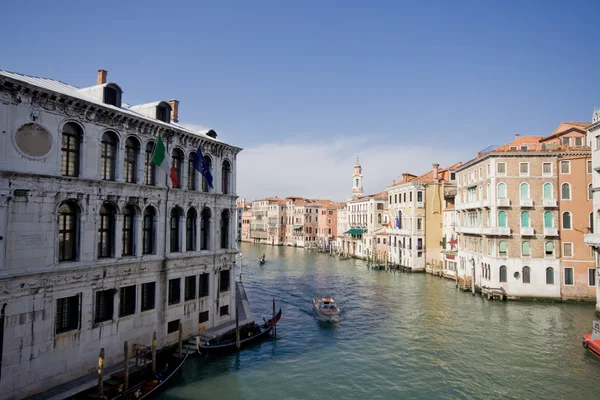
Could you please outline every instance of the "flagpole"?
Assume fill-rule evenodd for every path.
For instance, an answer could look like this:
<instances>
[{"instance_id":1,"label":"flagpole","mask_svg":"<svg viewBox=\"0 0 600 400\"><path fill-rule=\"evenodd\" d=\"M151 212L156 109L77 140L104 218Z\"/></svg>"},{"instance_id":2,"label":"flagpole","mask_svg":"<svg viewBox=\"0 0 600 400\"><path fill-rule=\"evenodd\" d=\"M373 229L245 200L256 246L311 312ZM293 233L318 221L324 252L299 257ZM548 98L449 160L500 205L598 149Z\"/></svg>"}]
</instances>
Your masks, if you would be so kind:
<instances>
[{"instance_id":1,"label":"flagpole","mask_svg":"<svg viewBox=\"0 0 600 400\"><path fill-rule=\"evenodd\" d=\"M162 285L165 292L168 283L167 274L167 247L170 243L170 240L167 240L168 236L168 224L170 220L168 213L168 204L169 194L170 188L168 183L169 175L165 174L166 195L165 202L165 215L164 234L163 241L165 246L164 251L163 264L162 268L163 280ZM167 296L162 296L165 300L163 303L163 325L164 323L164 317L166 314L166 302ZM166 150L165 157L169 157L169 149L170 137L167 137ZM161 134L159 132L159 137Z\"/></svg>"}]
</instances>

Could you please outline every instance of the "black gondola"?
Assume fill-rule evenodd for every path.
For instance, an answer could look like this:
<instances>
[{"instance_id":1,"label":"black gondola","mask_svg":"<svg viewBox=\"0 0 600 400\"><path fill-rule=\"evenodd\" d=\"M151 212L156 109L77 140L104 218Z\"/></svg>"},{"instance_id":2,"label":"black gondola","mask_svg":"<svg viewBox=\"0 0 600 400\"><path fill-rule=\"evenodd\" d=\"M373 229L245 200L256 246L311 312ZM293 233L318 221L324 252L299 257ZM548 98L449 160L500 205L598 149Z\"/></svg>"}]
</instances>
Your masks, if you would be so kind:
<instances>
[{"instance_id":1,"label":"black gondola","mask_svg":"<svg viewBox=\"0 0 600 400\"><path fill-rule=\"evenodd\" d=\"M240 337L238 349L236 338L236 332L234 331L228 334L211 340L198 345L198 351L203 354L206 353L219 353L234 352L260 340L268 335L274 328L277 323L280 319L283 311L280 309L276 316L263 324L263 325L256 324L255 322L245 325L239 328L239 335Z\"/></svg>"},{"instance_id":2,"label":"black gondola","mask_svg":"<svg viewBox=\"0 0 600 400\"><path fill-rule=\"evenodd\" d=\"M266 261L265 260L261 258L259 261L260 266L261 265L265 264Z\"/></svg>"}]
</instances>

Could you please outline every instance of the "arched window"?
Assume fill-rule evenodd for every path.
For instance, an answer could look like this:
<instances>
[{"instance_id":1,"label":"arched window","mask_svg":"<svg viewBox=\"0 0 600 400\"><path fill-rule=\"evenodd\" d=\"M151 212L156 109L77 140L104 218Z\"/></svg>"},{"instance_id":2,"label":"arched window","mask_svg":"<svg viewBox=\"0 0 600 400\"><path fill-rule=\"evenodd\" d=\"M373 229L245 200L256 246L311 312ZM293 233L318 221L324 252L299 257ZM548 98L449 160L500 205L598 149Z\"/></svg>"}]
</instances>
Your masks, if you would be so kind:
<instances>
[{"instance_id":1,"label":"arched window","mask_svg":"<svg viewBox=\"0 0 600 400\"><path fill-rule=\"evenodd\" d=\"M593 198L593 193L592 184L591 182L588 186L588 200L592 200Z\"/></svg>"},{"instance_id":2,"label":"arched window","mask_svg":"<svg viewBox=\"0 0 600 400\"><path fill-rule=\"evenodd\" d=\"M100 209L98 228L98 258L106 258L114 256L115 220L116 218L116 211L114 206L105 202Z\"/></svg>"},{"instance_id":3,"label":"arched window","mask_svg":"<svg viewBox=\"0 0 600 400\"><path fill-rule=\"evenodd\" d=\"M530 267L526 266L524 266L522 270L522 282L525 283L530 283Z\"/></svg>"},{"instance_id":4,"label":"arched window","mask_svg":"<svg viewBox=\"0 0 600 400\"><path fill-rule=\"evenodd\" d=\"M396 227L399 229L403 229L403 218L402 211L399 210L398 213L398 218L396 222Z\"/></svg>"},{"instance_id":5,"label":"arched window","mask_svg":"<svg viewBox=\"0 0 600 400\"><path fill-rule=\"evenodd\" d=\"M80 154L80 145L83 132L79 125L72 123L66 123L63 127L61 153L61 172L63 176L75 177L79 176Z\"/></svg>"},{"instance_id":6,"label":"arched window","mask_svg":"<svg viewBox=\"0 0 600 400\"><path fill-rule=\"evenodd\" d=\"M175 252L181 252L180 243L180 228L181 218L183 214L182 210L178 207L172 208L170 219L170 252L174 253Z\"/></svg>"},{"instance_id":7,"label":"arched window","mask_svg":"<svg viewBox=\"0 0 600 400\"><path fill-rule=\"evenodd\" d=\"M201 214L201 250L210 250L210 225L211 213L210 209L205 207L202 211Z\"/></svg>"},{"instance_id":8,"label":"arched window","mask_svg":"<svg viewBox=\"0 0 600 400\"><path fill-rule=\"evenodd\" d=\"M208 181L204 175L202 177L202 191L204 192L208 192L209 190L209 186ZM208 166L208 171L212 173L212 162L211 158L207 155L204 155L204 160L207 166Z\"/></svg>"},{"instance_id":9,"label":"arched window","mask_svg":"<svg viewBox=\"0 0 600 400\"><path fill-rule=\"evenodd\" d=\"M572 224L571 213L569 212L564 212L562 216L562 229L572 229Z\"/></svg>"},{"instance_id":10,"label":"arched window","mask_svg":"<svg viewBox=\"0 0 600 400\"><path fill-rule=\"evenodd\" d=\"M507 273L506 266L501 266L499 270L499 282L503 283L507 282Z\"/></svg>"},{"instance_id":11,"label":"arched window","mask_svg":"<svg viewBox=\"0 0 600 400\"><path fill-rule=\"evenodd\" d=\"M499 241L498 246L499 255L502 256L506 256L507 254L507 245L506 241L502 241Z\"/></svg>"},{"instance_id":12,"label":"arched window","mask_svg":"<svg viewBox=\"0 0 600 400\"><path fill-rule=\"evenodd\" d=\"M143 225L143 254L154 254L154 250L155 246L154 242L155 232L155 216L156 214L154 208L149 206L144 210Z\"/></svg>"},{"instance_id":13,"label":"arched window","mask_svg":"<svg viewBox=\"0 0 600 400\"><path fill-rule=\"evenodd\" d=\"M553 226L553 219L552 212L548 211L547 210L544 214L544 228L552 228Z\"/></svg>"},{"instance_id":14,"label":"arched window","mask_svg":"<svg viewBox=\"0 0 600 400\"><path fill-rule=\"evenodd\" d=\"M521 227L530 227L530 216L528 211L525 211L521 212Z\"/></svg>"},{"instance_id":15,"label":"arched window","mask_svg":"<svg viewBox=\"0 0 600 400\"><path fill-rule=\"evenodd\" d=\"M498 227L506 227L507 225L507 215L505 211L500 211L498 214Z\"/></svg>"},{"instance_id":16,"label":"arched window","mask_svg":"<svg viewBox=\"0 0 600 400\"><path fill-rule=\"evenodd\" d=\"M138 155L140 146L138 140L132 137L128 137L125 143L124 173L125 182L130 183L137 183L137 175Z\"/></svg>"},{"instance_id":17,"label":"arched window","mask_svg":"<svg viewBox=\"0 0 600 400\"><path fill-rule=\"evenodd\" d=\"M101 146L101 179L103 180L114 181L115 179L116 164L117 144L118 142L116 134L113 132L105 132L102 137Z\"/></svg>"},{"instance_id":18,"label":"arched window","mask_svg":"<svg viewBox=\"0 0 600 400\"><path fill-rule=\"evenodd\" d=\"M154 142L148 142L146 146L145 155L145 177L144 181L145 185L149 185L154 186L155 184L155 166L152 162L152 155L154 150L155 144Z\"/></svg>"},{"instance_id":19,"label":"arched window","mask_svg":"<svg viewBox=\"0 0 600 400\"><path fill-rule=\"evenodd\" d=\"M529 241L523 241L521 245L522 256L530 256L531 254L531 250Z\"/></svg>"},{"instance_id":20,"label":"arched window","mask_svg":"<svg viewBox=\"0 0 600 400\"><path fill-rule=\"evenodd\" d=\"M59 261L73 261L77 259L77 244L78 240L77 236L79 217L77 205L73 202L65 202L59 207L58 214L59 257Z\"/></svg>"},{"instance_id":21,"label":"arched window","mask_svg":"<svg viewBox=\"0 0 600 400\"><path fill-rule=\"evenodd\" d=\"M543 188L543 197L544 199L549 200L553 199L553 195L552 184L550 183L544 183Z\"/></svg>"},{"instance_id":22,"label":"arched window","mask_svg":"<svg viewBox=\"0 0 600 400\"><path fill-rule=\"evenodd\" d=\"M194 160L196 156L196 152L192 152L189 156L188 161L188 178L187 189L190 190L196 190L196 185L197 171L194 167Z\"/></svg>"},{"instance_id":23,"label":"arched window","mask_svg":"<svg viewBox=\"0 0 600 400\"><path fill-rule=\"evenodd\" d=\"M571 199L571 195L570 186L568 183L563 183L561 187L561 199L564 200L569 200Z\"/></svg>"},{"instance_id":24,"label":"arched window","mask_svg":"<svg viewBox=\"0 0 600 400\"><path fill-rule=\"evenodd\" d=\"M197 212L193 207L188 210L186 221L186 251L195 251L196 249L197 216Z\"/></svg>"},{"instance_id":25,"label":"arched window","mask_svg":"<svg viewBox=\"0 0 600 400\"><path fill-rule=\"evenodd\" d=\"M380 214L378 214L378 218L376 219L378 219L378 223L381 224L382 222L382 215Z\"/></svg>"},{"instance_id":26,"label":"arched window","mask_svg":"<svg viewBox=\"0 0 600 400\"><path fill-rule=\"evenodd\" d=\"M231 167L229 161L225 160L222 165L222 190L223 194L228 194L232 191L230 189L231 171Z\"/></svg>"},{"instance_id":27,"label":"arched window","mask_svg":"<svg viewBox=\"0 0 600 400\"><path fill-rule=\"evenodd\" d=\"M134 229L135 227L135 217L136 213L135 208L131 205L127 205L123 211L122 243L122 256L131 256L135 254L135 245L134 247L135 239Z\"/></svg>"},{"instance_id":28,"label":"arched window","mask_svg":"<svg viewBox=\"0 0 600 400\"><path fill-rule=\"evenodd\" d=\"M547 269L546 267L546 284L554 284L554 272L552 267L548 267Z\"/></svg>"},{"instance_id":29,"label":"arched window","mask_svg":"<svg viewBox=\"0 0 600 400\"><path fill-rule=\"evenodd\" d=\"M486 198L488 201L491 197L491 187L490 183L487 183L486 190Z\"/></svg>"},{"instance_id":30,"label":"arched window","mask_svg":"<svg viewBox=\"0 0 600 400\"><path fill-rule=\"evenodd\" d=\"M497 198L500 199L505 199L506 197L506 184L504 183L499 183L498 186Z\"/></svg>"},{"instance_id":31,"label":"arched window","mask_svg":"<svg viewBox=\"0 0 600 400\"><path fill-rule=\"evenodd\" d=\"M173 182L173 187L180 188L182 187L182 165L184 157L182 151L178 149L174 149L172 157L172 165L176 176L177 182Z\"/></svg>"},{"instance_id":32,"label":"arched window","mask_svg":"<svg viewBox=\"0 0 600 400\"><path fill-rule=\"evenodd\" d=\"M230 210L226 209L222 211L221 216L221 236L220 245L221 249L227 249L229 246L229 211ZM312 233L312 228L311 230L310 228L311 232L308 233Z\"/></svg>"},{"instance_id":33,"label":"arched window","mask_svg":"<svg viewBox=\"0 0 600 400\"><path fill-rule=\"evenodd\" d=\"M548 256L553 256L554 252L554 245L552 241L546 241L545 244L545 255Z\"/></svg>"},{"instance_id":34,"label":"arched window","mask_svg":"<svg viewBox=\"0 0 600 400\"><path fill-rule=\"evenodd\" d=\"M589 232L591 233L595 232L594 227L594 216L593 212L589 214Z\"/></svg>"},{"instance_id":35,"label":"arched window","mask_svg":"<svg viewBox=\"0 0 600 400\"><path fill-rule=\"evenodd\" d=\"M527 183L521 183L520 188L520 198L523 199L529 199L530 197L529 184Z\"/></svg>"},{"instance_id":36,"label":"arched window","mask_svg":"<svg viewBox=\"0 0 600 400\"><path fill-rule=\"evenodd\" d=\"M479 186L478 191L478 200L483 200L483 190L482 186Z\"/></svg>"}]
</instances>

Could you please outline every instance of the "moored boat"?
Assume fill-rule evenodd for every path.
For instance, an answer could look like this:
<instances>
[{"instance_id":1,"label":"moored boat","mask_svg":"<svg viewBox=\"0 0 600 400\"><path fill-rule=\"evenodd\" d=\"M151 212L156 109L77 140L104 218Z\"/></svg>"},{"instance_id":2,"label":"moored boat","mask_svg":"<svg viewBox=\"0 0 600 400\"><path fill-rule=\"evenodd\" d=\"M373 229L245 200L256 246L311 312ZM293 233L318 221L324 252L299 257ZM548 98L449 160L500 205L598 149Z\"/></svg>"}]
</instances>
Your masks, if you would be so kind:
<instances>
[{"instance_id":1,"label":"moored boat","mask_svg":"<svg viewBox=\"0 0 600 400\"><path fill-rule=\"evenodd\" d=\"M583 347L585 348L593 354L598 357L600 357L600 321L593 321L593 326L592 333L584 335L583 340Z\"/></svg>"},{"instance_id":2,"label":"moored boat","mask_svg":"<svg viewBox=\"0 0 600 400\"><path fill-rule=\"evenodd\" d=\"M333 298L329 297L318 297L313 299L313 306L318 317L323 320L330 321L335 321L339 320L340 310Z\"/></svg>"}]
</instances>

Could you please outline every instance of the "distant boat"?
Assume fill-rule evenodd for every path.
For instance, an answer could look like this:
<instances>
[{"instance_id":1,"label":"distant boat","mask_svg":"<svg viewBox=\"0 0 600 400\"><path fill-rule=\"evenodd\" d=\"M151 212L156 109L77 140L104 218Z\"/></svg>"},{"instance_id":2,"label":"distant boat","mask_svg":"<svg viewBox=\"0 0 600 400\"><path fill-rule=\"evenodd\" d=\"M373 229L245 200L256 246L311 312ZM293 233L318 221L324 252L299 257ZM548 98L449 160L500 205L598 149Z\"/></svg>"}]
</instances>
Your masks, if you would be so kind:
<instances>
[{"instance_id":1,"label":"distant boat","mask_svg":"<svg viewBox=\"0 0 600 400\"><path fill-rule=\"evenodd\" d=\"M266 260L265 259L265 255L264 255L260 257L259 260L259 264L261 265L265 264Z\"/></svg>"},{"instance_id":2,"label":"distant boat","mask_svg":"<svg viewBox=\"0 0 600 400\"><path fill-rule=\"evenodd\" d=\"M339 320L340 309L335 302L333 298L329 297L319 297L317 298L313 298L313 305L316 312L319 318L328 321L335 321Z\"/></svg>"}]
</instances>

